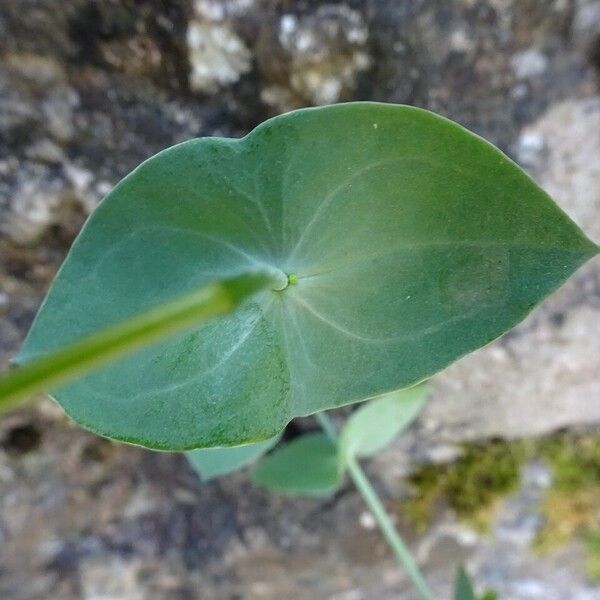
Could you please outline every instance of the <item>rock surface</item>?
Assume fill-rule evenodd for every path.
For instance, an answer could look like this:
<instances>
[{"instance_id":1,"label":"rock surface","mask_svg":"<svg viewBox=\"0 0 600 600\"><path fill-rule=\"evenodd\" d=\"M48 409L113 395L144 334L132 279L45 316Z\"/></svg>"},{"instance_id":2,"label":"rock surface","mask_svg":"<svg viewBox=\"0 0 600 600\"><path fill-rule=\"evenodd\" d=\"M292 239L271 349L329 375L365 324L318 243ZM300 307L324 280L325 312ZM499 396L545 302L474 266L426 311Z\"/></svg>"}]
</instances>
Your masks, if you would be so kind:
<instances>
[{"instance_id":1,"label":"rock surface","mask_svg":"<svg viewBox=\"0 0 600 600\"><path fill-rule=\"evenodd\" d=\"M414 104L445 114L491 140L520 162L595 241L600 240L600 131L598 2L585 0L462 0L449 7L433 0L290 2L286 0L63 0L4 0L0 6L0 362L4 366L19 344L50 281L84 219L110 187L139 162L168 145L199 135L241 135L269 115L297 106L360 98ZM201 485L181 458L108 443L71 425L48 400L0 421L0 597L20 600L41 598L134 600L156 598L226 600L232 599L321 598L345 600L414 598L355 493L349 487L329 502L283 499L250 486L244 473ZM402 488L400 477L417 463L453 460L465 440L538 435L560 428L600 424L600 261L591 262L512 333L459 362L434 379L428 410L410 432L371 464L370 470L393 512ZM424 535L406 532L439 598L447 598L456 563L466 559L480 586L496 588L504 600L600 598L600 590L585 579L579 545L541 559L528 546L538 524L537 503L544 480L531 464L524 468L521 489L500 505L490 537L480 536L444 512Z\"/></svg>"}]
</instances>

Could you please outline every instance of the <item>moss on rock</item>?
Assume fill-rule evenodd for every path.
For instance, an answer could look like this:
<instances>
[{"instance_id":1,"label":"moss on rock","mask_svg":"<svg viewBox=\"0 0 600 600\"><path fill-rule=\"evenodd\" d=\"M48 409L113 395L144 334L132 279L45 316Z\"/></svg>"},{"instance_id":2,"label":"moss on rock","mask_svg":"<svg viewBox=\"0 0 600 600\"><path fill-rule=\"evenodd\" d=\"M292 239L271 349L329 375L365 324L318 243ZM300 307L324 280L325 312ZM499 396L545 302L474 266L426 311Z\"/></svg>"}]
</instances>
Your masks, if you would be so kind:
<instances>
[{"instance_id":1,"label":"moss on rock","mask_svg":"<svg viewBox=\"0 0 600 600\"><path fill-rule=\"evenodd\" d=\"M554 478L553 485L542 502L541 509L544 519L544 523L538 534L535 546L541 552L552 551L577 538L585 540L586 566L589 577L600 582L600 435L576 436L565 434L541 441L539 445L539 453L551 466Z\"/></svg>"},{"instance_id":2,"label":"moss on rock","mask_svg":"<svg viewBox=\"0 0 600 600\"><path fill-rule=\"evenodd\" d=\"M519 487L521 465L527 460L540 459L547 463L552 472L553 482L539 506L543 521L535 542L535 548L541 552L549 552L575 539L584 539L589 576L600 581L600 436L562 433L537 440L507 441L493 441L485 444L464 446L464 454L452 464L426 466L407 478L413 492L412 497L400 503L400 510L418 530L425 529L437 510L443 507L451 507L460 519L468 522L480 531L487 531L499 500Z\"/></svg>"},{"instance_id":3,"label":"moss on rock","mask_svg":"<svg viewBox=\"0 0 600 600\"><path fill-rule=\"evenodd\" d=\"M425 528L436 509L445 505L450 506L460 519L467 519L479 529L487 529L495 505L498 499L516 489L520 478L520 467L526 455L524 442L514 442L495 441L482 445L469 445L464 447L464 453L456 462L445 465L428 465L411 476L408 481L414 492L413 498L403 502L401 506L402 510L419 530Z\"/></svg>"}]
</instances>

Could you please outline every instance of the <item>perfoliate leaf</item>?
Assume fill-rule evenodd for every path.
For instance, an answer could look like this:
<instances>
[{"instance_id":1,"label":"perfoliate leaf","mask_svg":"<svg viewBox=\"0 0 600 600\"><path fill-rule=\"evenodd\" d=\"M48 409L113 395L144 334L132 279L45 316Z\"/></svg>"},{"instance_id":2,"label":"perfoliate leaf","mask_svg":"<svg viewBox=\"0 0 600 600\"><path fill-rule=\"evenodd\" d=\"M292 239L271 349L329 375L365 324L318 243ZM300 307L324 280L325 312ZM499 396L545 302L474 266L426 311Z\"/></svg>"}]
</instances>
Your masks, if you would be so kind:
<instances>
[{"instance_id":1,"label":"perfoliate leaf","mask_svg":"<svg viewBox=\"0 0 600 600\"><path fill-rule=\"evenodd\" d=\"M310 433L297 438L278 449L261 461L254 471L253 476L254 482L279 492L296 495L317 496L329 495L336 491L341 483L342 473L338 459L337 447L322 433Z\"/></svg>"},{"instance_id":2,"label":"perfoliate leaf","mask_svg":"<svg viewBox=\"0 0 600 600\"><path fill-rule=\"evenodd\" d=\"M246 466L254 461L264 454L278 442L280 436L278 435L273 438L260 442L243 446L233 447L200 449L189 451L185 453L186 457L192 466L196 471L202 480L206 481L218 476L234 472Z\"/></svg>"},{"instance_id":3,"label":"perfoliate leaf","mask_svg":"<svg viewBox=\"0 0 600 600\"><path fill-rule=\"evenodd\" d=\"M473 588L471 581L463 567L458 570L455 587L454 600L477 600Z\"/></svg>"},{"instance_id":4,"label":"perfoliate leaf","mask_svg":"<svg viewBox=\"0 0 600 600\"><path fill-rule=\"evenodd\" d=\"M386 446L417 417L425 404L427 392L426 385L422 384L411 388L389 393L368 402L353 413L346 423L341 433L340 440L340 451L343 457L349 456L366 457L376 454Z\"/></svg>"},{"instance_id":5,"label":"perfoliate leaf","mask_svg":"<svg viewBox=\"0 0 600 600\"><path fill-rule=\"evenodd\" d=\"M485 141L446 119L416 108L372 103L351 103L292 112L267 121L241 140L203 138L180 144L151 158L115 187L89 219L68 256L34 324L21 355L22 362L46 354L95 331L206 284L230 278L258 268L279 269L290 277L287 289L268 289L242 304L238 310L124 358L54 392L56 398L76 421L103 435L156 448L177 450L241 444L275 436L292 417L366 399L415 384L509 329L598 250L534 182L509 159Z\"/></svg>"}]
</instances>

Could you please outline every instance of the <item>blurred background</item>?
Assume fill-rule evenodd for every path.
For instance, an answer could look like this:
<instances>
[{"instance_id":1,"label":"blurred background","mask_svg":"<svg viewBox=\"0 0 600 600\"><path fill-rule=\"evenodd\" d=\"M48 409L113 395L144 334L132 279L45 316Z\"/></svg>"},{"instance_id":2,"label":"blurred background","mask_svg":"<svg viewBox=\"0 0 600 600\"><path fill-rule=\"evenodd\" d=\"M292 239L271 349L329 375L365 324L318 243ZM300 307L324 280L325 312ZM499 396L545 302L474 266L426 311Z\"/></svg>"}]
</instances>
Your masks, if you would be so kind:
<instances>
[{"instance_id":1,"label":"blurred background","mask_svg":"<svg viewBox=\"0 0 600 600\"><path fill-rule=\"evenodd\" d=\"M347 0L313 1L271 0L2 0L0 7L0 362L3 369L18 347L51 280L85 218L109 189L138 163L164 147L198 135L241 136L265 118L298 107L359 99L414 104L448 116L495 143L526 169L597 243L600 239L600 2L596 0ZM44 400L0 420L0 599L139 600L411 599L413 594L352 487L324 501L284 499L252 486L243 472L202 485L181 455L154 453L100 439L71 424L56 406ZM465 561L480 590L495 590L501 599L591 600L600 598L600 261L596 258L512 332L433 378L429 407L408 433L367 468L440 599L447 598L457 563ZM309 419L294 424L291 430L313 427Z\"/></svg>"}]
</instances>

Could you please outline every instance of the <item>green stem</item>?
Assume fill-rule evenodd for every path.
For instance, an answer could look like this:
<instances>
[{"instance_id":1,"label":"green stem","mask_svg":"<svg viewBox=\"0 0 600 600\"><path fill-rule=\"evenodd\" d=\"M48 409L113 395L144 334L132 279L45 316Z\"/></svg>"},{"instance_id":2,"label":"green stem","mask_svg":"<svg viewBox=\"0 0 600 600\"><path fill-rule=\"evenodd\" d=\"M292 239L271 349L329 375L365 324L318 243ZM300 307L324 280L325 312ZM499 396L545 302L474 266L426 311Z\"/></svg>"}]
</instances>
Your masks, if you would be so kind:
<instances>
[{"instance_id":1,"label":"green stem","mask_svg":"<svg viewBox=\"0 0 600 600\"><path fill-rule=\"evenodd\" d=\"M327 436L336 446L338 441L338 436L335 427L333 423L327 414L324 411L313 414L315 418Z\"/></svg>"},{"instance_id":2,"label":"green stem","mask_svg":"<svg viewBox=\"0 0 600 600\"><path fill-rule=\"evenodd\" d=\"M0 379L0 412L9 409L35 393L47 390L81 376L106 363L154 342L216 316L230 312L244 299L259 290L281 285L281 277L277 274L250 274L226 281L210 284L195 291L90 335L81 340L31 362Z\"/></svg>"},{"instance_id":3,"label":"green stem","mask_svg":"<svg viewBox=\"0 0 600 600\"><path fill-rule=\"evenodd\" d=\"M400 564L401 564L421 596L425 600L433 600L433 596L428 587L420 571L409 550L398 533L378 496L358 463L354 457L348 457L347 462L348 472L376 520L379 527Z\"/></svg>"},{"instance_id":4,"label":"green stem","mask_svg":"<svg viewBox=\"0 0 600 600\"><path fill-rule=\"evenodd\" d=\"M402 566L423 600L433 600L433 596L408 548L395 528L380 499L359 464L353 456L347 456L346 461L347 469L354 483L374 517L381 531L392 550L398 562ZM324 431L335 445L338 441L338 436L332 421L323 411L314 415Z\"/></svg>"}]
</instances>

